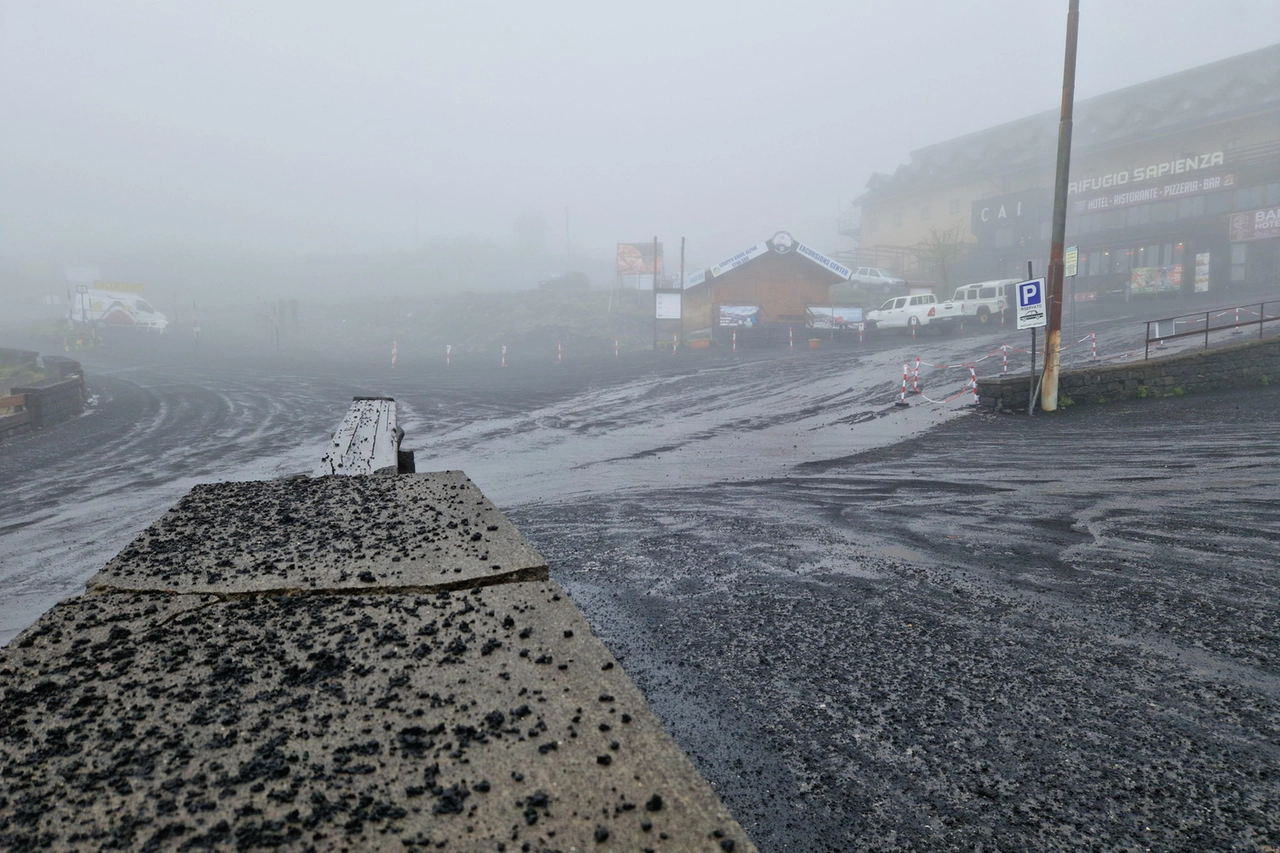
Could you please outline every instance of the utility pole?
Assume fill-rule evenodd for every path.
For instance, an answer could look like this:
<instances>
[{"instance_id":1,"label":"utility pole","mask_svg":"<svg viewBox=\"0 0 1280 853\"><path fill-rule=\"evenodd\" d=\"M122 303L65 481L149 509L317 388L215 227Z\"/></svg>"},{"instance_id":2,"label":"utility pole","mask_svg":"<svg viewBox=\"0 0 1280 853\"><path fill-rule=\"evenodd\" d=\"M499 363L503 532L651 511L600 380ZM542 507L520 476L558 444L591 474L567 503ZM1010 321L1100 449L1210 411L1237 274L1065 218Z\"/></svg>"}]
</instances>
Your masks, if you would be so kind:
<instances>
[{"instance_id":1,"label":"utility pole","mask_svg":"<svg viewBox=\"0 0 1280 853\"><path fill-rule=\"evenodd\" d=\"M1048 316L1046 334L1046 361L1042 384L1041 404L1044 411L1053 411L1057 409L1061 341L1062 303L1064 284L1064 251L1068 182L1072 129L1075 73L1079 10L1078 0L1069 0L1062 99L1057 155L1050 254L1047 281Z\"/></svg>"}]
</instances>

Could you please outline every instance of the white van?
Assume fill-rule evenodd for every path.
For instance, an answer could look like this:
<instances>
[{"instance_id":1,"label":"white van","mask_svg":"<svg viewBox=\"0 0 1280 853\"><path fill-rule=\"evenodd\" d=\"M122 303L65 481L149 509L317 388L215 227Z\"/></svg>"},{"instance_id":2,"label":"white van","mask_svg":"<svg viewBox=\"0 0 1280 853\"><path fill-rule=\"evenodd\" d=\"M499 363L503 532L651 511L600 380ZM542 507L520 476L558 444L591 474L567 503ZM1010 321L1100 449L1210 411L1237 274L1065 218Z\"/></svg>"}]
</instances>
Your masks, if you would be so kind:
<instances>
[{"instance_id":1,"label":"white van","mask_svg":"<svg viewBox=\"0 0 1280 853\"><path fill-rule=\"evenodd\" d=\"M71 306L70 319L74 322L97 326L131 326L151 329L163 333L169 322L166 316L155 309L138 293L109 291L90 288L84 292L71 294Z\"/></svg>"}]
</instances>

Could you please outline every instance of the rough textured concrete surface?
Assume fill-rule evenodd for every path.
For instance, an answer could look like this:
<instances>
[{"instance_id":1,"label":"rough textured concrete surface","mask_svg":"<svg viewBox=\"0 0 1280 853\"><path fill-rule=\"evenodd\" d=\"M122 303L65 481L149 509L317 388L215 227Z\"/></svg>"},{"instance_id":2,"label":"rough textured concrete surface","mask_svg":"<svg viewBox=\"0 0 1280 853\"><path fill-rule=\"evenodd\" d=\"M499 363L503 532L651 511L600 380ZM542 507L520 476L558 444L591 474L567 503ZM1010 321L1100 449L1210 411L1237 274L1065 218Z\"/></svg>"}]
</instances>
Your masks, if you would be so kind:
<instances>
[{"instance_id":1,"label":"rough textured concrete surface","mask_svg":"<svg viewBox=\"0 0 1280 853\"><path fill-rule=\"evenodd\" d=\"M334 434L328 447L313 472L316 476L335 475L361 476L378 473L396 473L401 432L397 425L396 404L393 398L367 398L355 398Z\"/></svg>"},{"instance_id":2,"label":"rough textured concrete surface","mask_svg":"<svg viewBox=\"0 0 1280 853\"><path fill-rule=\"evenodd\" d=\"M228 594L269 591L465 588L514 579L546 579L546 561L461 471L388 478L346 477L301 478L245 483L220 483L197 486L88 582L89 588Z\"/></svg>"},{"instance_id":3,"label":"rough textured concrete surface","mask_svg":"<svg viewBox=\"0 0 1280 853\"><path fill-rule=\"evenodd\" d=\"M752 851L756 849L558 584L526 575L547 569L542 559L462 474L297 480L198 487L108 566L84 595L59 603L0 652L0 850L226 850L685 851Z\"/></svg>"}]
</instances>

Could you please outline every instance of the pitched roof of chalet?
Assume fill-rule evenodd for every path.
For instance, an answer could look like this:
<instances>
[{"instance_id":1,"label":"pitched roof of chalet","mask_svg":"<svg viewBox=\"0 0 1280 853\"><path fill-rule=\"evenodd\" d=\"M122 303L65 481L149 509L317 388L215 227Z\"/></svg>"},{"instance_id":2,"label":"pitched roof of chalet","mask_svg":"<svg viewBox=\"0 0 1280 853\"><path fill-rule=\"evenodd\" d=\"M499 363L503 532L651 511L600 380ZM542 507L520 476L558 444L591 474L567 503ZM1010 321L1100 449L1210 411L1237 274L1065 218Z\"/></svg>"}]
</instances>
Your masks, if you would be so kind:
<instances>
[{"instance_id":1,"label":"pitched roof of chalet","mask_svg":"<svg viewBox=\"0 0 1280 853\"><path fill-rule=\"evenodd\" d=\"M1253 113L1280 109L1280 43L1076 102L1073 112L1072 152L1074 157L1138 140L1147 139ZM912 151L910 163L899 166L892 175L876 172L867 180L867 191L854 201L859 205L974 176L1006 174L1028 168L1052 167L1056 154L1059 112L1051 110Z\"/></svg>"},{"instance_id":2,"label":"pitched roof of chalet","mask_svg":"<svg viewBox=\"0 0 1280 853\"><path fill-rule=\"evenodd\" d=\"M809 262L804 267L815 274L819 280L829 279L832 284L850 279L852 270L812 248L795 240L788 232L779 231L772 237L756 244L704 270L687 275L685 283L686 289L701 286L728 275L745 266L759 262L785 266L798 263L802 260Z\"/></svg>"}]
</instances>

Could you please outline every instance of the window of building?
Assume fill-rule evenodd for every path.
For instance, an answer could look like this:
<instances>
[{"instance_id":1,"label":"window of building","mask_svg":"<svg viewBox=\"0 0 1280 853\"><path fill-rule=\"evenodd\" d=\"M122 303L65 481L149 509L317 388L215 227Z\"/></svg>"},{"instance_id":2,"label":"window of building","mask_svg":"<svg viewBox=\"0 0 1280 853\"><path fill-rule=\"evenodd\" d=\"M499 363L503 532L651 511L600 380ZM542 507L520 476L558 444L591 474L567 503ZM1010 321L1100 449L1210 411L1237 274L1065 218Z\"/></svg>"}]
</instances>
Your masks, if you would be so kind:
<instances>
[{"instance_id":1,"label":"window of building","mask_svg":"<svg viewBox=\"0 0 1280 853\"><path fill-rule=\"evenodd\" d=\"M1266 186L1257 186L1255 187L1243 188L1236 190L1235 207L1236 210L1247 210L1264 206L1266 194Z\"/></svg>"},{"instance_id":2,"label":"window of building","mask_svg":"<svg viewBox=\"0 0 1280 853\"><path fill-rule=\"evenodd\" d=\"M1133 226L1146 224L1150 222L1150 204L1140 204L1129 208L1127 216L1129 226Z\"/></svg>"},{"instance_id":3,"label":"window of building","mask_svg":"<svg viewBox=\"0 0 1280 853\"><path fill-rule=\"evenodd\" d=\"M1122 210L1114 210L1112 211L1106 211L1101 214L1102 218L1101 224L1104 229L1114 229L1126 227L1127 218L1126 211Z\"/></svg>"},{"instance_id":4,"label":"window of building","mask_svg":"<svg viewBox=\"0 0 1280 853\"><path fill-rule=\"evenodd\" d=\"M1236 243L1231 245L1231 280L1234 282L1244 281L1246 277L1247 263L1247 253L1248 245L1244 243Z\"/></svg>"},{"instance_id":5,"label":"window of building","mask_svg":"<svg viewBox=\"0 0 1280 853\"><path fill-rule=\"evenodd\" d=\"M1177 211L1177 205L1175 201L1165 201L1151 204L1151 221L1152 223L1173 221L1176 217Z\"/></svg>"},{"instance_id":6,"label":"window of building","mask_svg":"<svg viewBox=\"0 0 1280 853\"><path fill-rule=\"evenodd\" d=\"M1267 185L1267 206L1271 206L1280 205L1280 182Z\"/></svg>"},{"instance_id":7,"label":"window of building","mask_svg":"<svg viewBox=\"0 0 1280 853\"><path fill-rule=\"evenodd\" d=\"M1212 215L1231 211L1233 202L1233 194L1230 190L1225 192L1220 192L1209 195L1206 200L1206 212Z\"/></svg>"},{"instance_id":8,"label":"window of building","mask_svg":"<svg viewBox=\"0 0 1280 853\"><path fill-rule=\"evenodd\" d=\"M1087 257L1088 259L1087 274L1091 276L1098 275L1100 271L1101 252L1091 252Z\"/></svg>"},{"instance_id":9,"label":"window of building","mask_svg":"<svg viewBox=\"0 0 1280 853\"><path fill-rule=\"evenodd\" d=\"M1178 200L1178 218L1183 219L1204 215L1205 201L1204 196L1195 196Z\"/></svg>"},{"instance_id":10,"label":"window of building","mask_svg":"<svg viewBox=\"0 0 1280 853\"><path fill-rule=\"evenodd\" d=\"M961 210L961 202L958 200L951 200L950 205L950 215L956 215L960 214Z\"/></svg>"}]
</instances>

